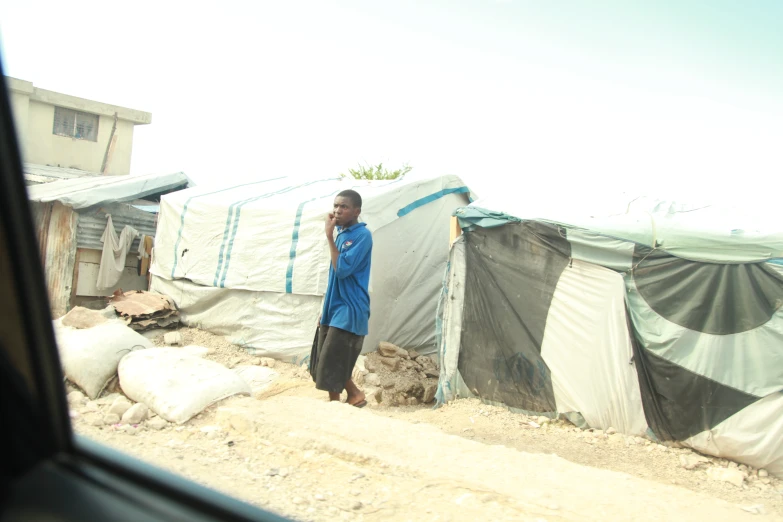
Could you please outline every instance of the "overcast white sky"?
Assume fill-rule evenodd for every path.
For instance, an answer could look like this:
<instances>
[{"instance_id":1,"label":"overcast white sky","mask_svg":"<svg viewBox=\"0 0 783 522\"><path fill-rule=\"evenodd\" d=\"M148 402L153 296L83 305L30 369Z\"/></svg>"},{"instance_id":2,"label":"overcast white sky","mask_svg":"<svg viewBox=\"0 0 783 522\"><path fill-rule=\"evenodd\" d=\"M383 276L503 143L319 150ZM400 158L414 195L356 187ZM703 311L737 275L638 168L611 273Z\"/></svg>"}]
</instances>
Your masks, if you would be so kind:
<instances>
[{"instance_id":1,"label":"overcast white sky","mask_svg":"<svg viewBox=\"0 0 783 522\"><path fill-rule=\"evenodd\" d=\"M39 87L151 112L153 124L135 128L132 172L184 171L201 184L240 181L275 173L314 176L334 175L360 162L410 163L415 176L458 174L480 193L551 188L571 197L586 197L606 189L674 196L761 192L770 197L783 168L783 1L757 1L740 10L740 1L630 2L508 1L315 0L217 3L164 1L123 3L42 1L0 3L0 35L6 74L34 82Z\"/></svg>"}]
</instances>

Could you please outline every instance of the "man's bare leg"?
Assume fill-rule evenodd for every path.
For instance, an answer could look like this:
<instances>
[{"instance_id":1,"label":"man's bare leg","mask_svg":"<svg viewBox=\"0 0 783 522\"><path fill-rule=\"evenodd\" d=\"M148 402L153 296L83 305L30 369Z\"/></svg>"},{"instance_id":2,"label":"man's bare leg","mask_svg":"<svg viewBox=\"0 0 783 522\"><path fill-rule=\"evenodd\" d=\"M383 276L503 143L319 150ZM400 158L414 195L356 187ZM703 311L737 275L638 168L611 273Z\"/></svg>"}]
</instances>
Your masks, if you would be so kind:
<instances>
[{"instance_id":1,"label":"man's bare leg","mask_svg":"<svg viewBox=\"0 0 783 522\"><path fill-rule=\"evenodd\" d=\"M366 397L364 393L359 389L351 379L346 382L345 387L347 394L347 398L346 402L351 405L355 405L364 401Z\"/></svg>"},{"instance_id":2,"label":"man's bare leg","mask_svg":"<svg viewBox=\"0 0 783 522\"><path fill-rule=\"evenodd\" d=\"M329 397L330 401L339 401L340 399L341 394L339 393L333 392L329 392Z\"/></svg>"}]
</instances>

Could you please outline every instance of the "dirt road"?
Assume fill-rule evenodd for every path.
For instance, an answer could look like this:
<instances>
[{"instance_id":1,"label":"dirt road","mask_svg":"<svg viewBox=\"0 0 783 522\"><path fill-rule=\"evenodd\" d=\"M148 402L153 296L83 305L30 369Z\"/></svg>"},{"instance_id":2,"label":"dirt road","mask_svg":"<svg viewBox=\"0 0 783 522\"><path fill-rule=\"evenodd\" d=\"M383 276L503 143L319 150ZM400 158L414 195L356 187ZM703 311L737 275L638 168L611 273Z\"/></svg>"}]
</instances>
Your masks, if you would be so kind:
<instances>
[{"instance_id":1,"label":"dirt road","mask_svg":"<svg viewBox=\"0 0 783 522\"><path fill-rule=\"evenodd\" d=\"M299 369L278 362L279 380L259 397L233 397L214 406L184 425L162 428L90 425L76 412L75 430L141 459L270 510L298 520L590 520L783 520L783 485L776 478L752 477L740 487L706 478L705 465L731 465L717 459L689 471L681 466L680 457L694 455L690 450L664 447L641 439L581 431L561 422L532 427L524 417L472 400L460 400L436 410L426 406L356 408L326 401ZM248 360L244 352L198 332L199 342L213 345L211 357L232 366Z\"/></svg>"}]
</instances>

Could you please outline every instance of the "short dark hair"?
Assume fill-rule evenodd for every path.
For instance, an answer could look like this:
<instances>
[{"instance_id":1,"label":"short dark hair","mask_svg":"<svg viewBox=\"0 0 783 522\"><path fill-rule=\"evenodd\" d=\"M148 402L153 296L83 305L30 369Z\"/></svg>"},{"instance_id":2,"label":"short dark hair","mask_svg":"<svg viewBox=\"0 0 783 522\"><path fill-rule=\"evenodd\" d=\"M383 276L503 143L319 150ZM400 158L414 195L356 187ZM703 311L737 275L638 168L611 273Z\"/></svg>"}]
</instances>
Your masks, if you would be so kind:
<instances>
[{"instance_id":1,"label":"short dark hair","mask_svg":"<svg viewBox=\"0 0 783 522\"><path fill-rule=\"evenodd\" d=\"M351 189L347 189L340 192L336 197L344 197L352 201L353 206L357 208L362 208L362 199L359 193Z\"/></svg>"}]
</instances>

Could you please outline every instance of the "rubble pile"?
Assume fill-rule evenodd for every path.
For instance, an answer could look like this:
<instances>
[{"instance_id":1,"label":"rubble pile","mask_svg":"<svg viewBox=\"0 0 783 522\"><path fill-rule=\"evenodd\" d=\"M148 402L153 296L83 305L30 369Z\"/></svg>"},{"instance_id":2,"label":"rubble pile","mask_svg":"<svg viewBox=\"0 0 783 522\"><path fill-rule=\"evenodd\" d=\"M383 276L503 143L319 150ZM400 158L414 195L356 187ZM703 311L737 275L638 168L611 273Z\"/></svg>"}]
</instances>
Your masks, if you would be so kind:
<instances>
[{"instance_id":1,"label":"rubble pile","mask_svg":"<svg viewBox=\"0 0 783 522\"><path fill-rule=\"evenodd\" d=\"M123 293L120 289L111 298L109 303L131 328L137 331L143 331L155 328L165 328L177 326L179 322L179 313L174 302L169 296L152 292L140 291L132 291Z\"/></svg>"},{"instance_id":2,"label":"rubble pile","mask_svg":"<svg viewBox=\"0 0 783 522\"><path fill-rule=\"evenodd\" d=\"M94 426L111 426L118 430L124 431L129 434L136 434L146 428L156 430L160 430L173 425L158 415L142 403L134 403L120 393L115 392L109 393L95 400L90 400L81 391L74 389L67 396L72 419L78 419L86 424Z\"/></svg>"},{"instance_id":3,"label":"rubble pile","mask_svg":"<svg viewBox=\"0 0 783 522\"><path fill-rule=\"evenodd\" d=\"M372 400L376 403L391 406L427 404L434 402L439 373L437 364L432 357L421 355L413 350L407 350L386 342L381 342L376 352L368 353L364 360L365 371L355 376L360 380L356 383L364 386L368 401Z\"/></svg>"},{"instance_id":4,"label":"rubble pile","mask_svg":"<svg viewBox=\"0 0 783 522\"><path fill-rule=\"evenodd\" d=\"M751 466L716 457L701 455L687 448L680 449L679 462L682 468L699 473L708 480L725 482L741 488L755 487L762 491L769 490L775 490L780 487L783 481L770 474L767 470L755 468Z\"/></svg>"}]
</instances>

